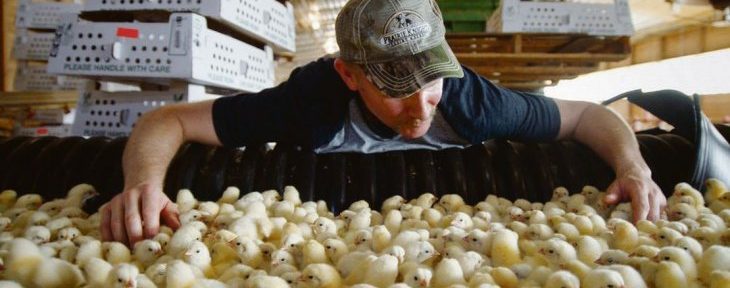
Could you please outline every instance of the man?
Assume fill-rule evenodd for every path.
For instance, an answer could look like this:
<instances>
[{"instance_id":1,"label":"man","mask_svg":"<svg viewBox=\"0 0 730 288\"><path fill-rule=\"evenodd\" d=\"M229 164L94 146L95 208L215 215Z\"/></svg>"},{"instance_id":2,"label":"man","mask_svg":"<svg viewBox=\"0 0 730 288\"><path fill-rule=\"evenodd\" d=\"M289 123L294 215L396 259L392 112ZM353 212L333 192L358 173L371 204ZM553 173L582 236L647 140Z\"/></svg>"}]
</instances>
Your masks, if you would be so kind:
<instances>
[{"instance_id":1,"label":"man","mask_svg":"<svg viewBox=\"0 0 730 288\"><path fill-rule=\"evenodd\" d=\"M128 142L123 158L125 190L102 208L102 235L104 240L115 240L130 244L155 235L161 222L175 229L179 225L175 204L161 191L168 163L184 141L195 141L215 145L242 146L251 143L274 142L291 142L314 149L318 153L353 151L368 153L419 148L438 149L476 144L492 138L505 138L527 140L549 140L571 138L588 145L613 167L618 177L610 187L606 202L631 200L635 219L658 219L666 201L641 156L634 136L627 124L605 107L589 103L557 100L532 94L512 91L498 87L459 64L445 41L441 13L433 0L350 0L336 19L336 31L340 54L335 58L323 58L293 71L288 81L276 87L256 93L223 98L207 102L169 106L147 113L139 121Z\"/></svg>"}]
</instances>

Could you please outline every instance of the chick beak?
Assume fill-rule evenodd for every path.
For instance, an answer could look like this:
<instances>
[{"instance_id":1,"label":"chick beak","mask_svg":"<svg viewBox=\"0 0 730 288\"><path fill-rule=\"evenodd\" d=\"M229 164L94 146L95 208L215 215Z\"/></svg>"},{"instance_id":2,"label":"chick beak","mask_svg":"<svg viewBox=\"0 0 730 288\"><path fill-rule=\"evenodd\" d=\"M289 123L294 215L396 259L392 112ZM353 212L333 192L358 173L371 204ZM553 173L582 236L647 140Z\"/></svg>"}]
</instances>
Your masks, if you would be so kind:
<instances>
[{"instance_id":1,"label":"chick beak","mask_svg":"<svg viewBox=\"0 0 730 288\"><path fill-rule=\"evenodd\" d=\"M465 243L469 243L469 238L470 237L466 236L462 238L462 241Z\"/></svg>"},{"instance_id":2,"label":"chick beak","mask_svg":"<svg viewBox=\"0 0 730 288\"><path fill-rule=\"evenodd\" d=\"M304 282L306 281L306 277L305 279L304 275L300 275L300 277L296 280L299 282Z\"/></svg>"},{"instance_id":3,"label":"chick beak","mask_svg":"<svg viewBox=\"0 0 730 288\"><path fill-rule=\"evenodd\" d=\"M127 280L126 282L125 280L124 287L127 288L132 288L136 286L135 284L136 284L134 280Z\"/></svg>"},{"instance_id":4,"label":"chick beak","mask_svg":"<svg viewBox=\"0 0 730 288\"><path fill-rule=\"evenodd\" d=\"M427 281L423 280L422 280L418 282L420 288L421 287L428 287L428 285Z\"/></svg>"},{"instance_id":5,"label":"chick beak","mask_svg":"<svg viewBox=\"0 0 730 288\"><path fill-rule=\"evenodd\" d=\"M187 251L183 254L186 256L191 256L194 254L190 251Z\"/></svg>"},{"instance_id":6,"label":"chick beak","mask_svg":"<svg viewBox=\"0 0 730 288\"><path fill-rule=\"evenodd\" d=\"M164 254L163 250L161 249L157 250L156 249L155 254L156 256L160 256Z\"/></svg>"}]
</instances>

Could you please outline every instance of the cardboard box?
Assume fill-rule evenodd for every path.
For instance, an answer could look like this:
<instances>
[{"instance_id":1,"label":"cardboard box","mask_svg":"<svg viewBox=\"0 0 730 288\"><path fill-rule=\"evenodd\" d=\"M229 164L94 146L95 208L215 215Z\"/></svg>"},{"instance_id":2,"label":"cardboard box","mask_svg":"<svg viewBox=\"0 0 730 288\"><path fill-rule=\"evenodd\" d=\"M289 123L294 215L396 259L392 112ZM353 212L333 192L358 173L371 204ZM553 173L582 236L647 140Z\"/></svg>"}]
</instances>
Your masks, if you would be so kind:
<instances>
[{"instance_id":1,"label":"cardboard box","mask_svg":"<svg viewBox=\"0 0 730 288\"><path fill-rule=\"evenodd\" d=\"M76 77L50 74L46 71L48 66L44 63L36 62L29 62L25 63L19 63L14 81L13 91L58 91L77 90L82 88L86 85L87 80Z\"/></svg>"},{"instance_id":2,"label":"cardboard box","mask_svg":"<svg viewBox=\"0 0 730 288\"><path fill-rule=\"evenodd\" d=\"M295 52L296 48L295 41L296 34L293 7L290 3L283 4L275 0L241 0L169 1L140 1L136 2L132 0L126 2L118 0L86 0L83 9L85 11L143 11L162 10L174 12L193 12L218 21L240 32L265 43L271 46L275 52Z\"/></svg>"},{"instance_id":3,"label":"cardboard box","mask_svg":"<svg viewBox=\"0 0 730 288\"><path fill-rule=\"evenodd\" d=\"M169 104L193 102L214 99L221 95L207 94L204 86L189 84L180 84L172 87L166 91L135 91L123 92L85 91L81 93L77 105L72 130L72 135L83 136L99 136L114 137L129 136L139 117L146 112Z\"/></svg>"},{"instance_id":4,"label":"cardboard box","mask_svg":"<svg viewBox=\"0 0 730 288\"><path fill-rule=\"evenodd\" d=\"M634 30L629 9L628 0L616 0L611 4L574 3L566 2L548 2L513 0L502 0L498 9L490 18L488 22L488 32L521 33L561 33L615 36L629 36L633 34Z\"/></svg>"},{"instance_id":5,"label":"cardboard box","mask_svg":"<svg viewBox=\"0 0 730 288\"><path fill-rule=\"evenodd\" d=\"M33 2L30 0L19 0L16 12L15 27L20 28L48 29L53 30L66 21L69 17L69 15L78 15L82 8L82 4L68 3L64 3L50 2L46 3L42 2Z\"/></svg>"},{"instance_id":6,"label":"cardboard box","mask_svg":"<svg viewBox=\"0 0 730 288\"><path fill-rule=\"evenodd\" d=\"M172 13L168 23L110 22L70 22L56 30L56 39L49 55L48 73L85 76L96 79L117 80L130 80L164 84L174 80L183 80L189 82L223 89L256 92L274 85L274 70L273 51L268 46L262 50L228 36L209 29L205 17L190 13Z\"/></svg>"},{"instance_id":7,"label":"cardboard box","mask_svg":"<svg viewBox=\"0 0 730 288\"><path fill-rule=\"evenodd\" d=\"M16 31L13 49L13 58L20 60L26 60L47 61L55 35L53 32L42 33L30 31L26 29L17 29Z\"/></svg>"}]
</instances>

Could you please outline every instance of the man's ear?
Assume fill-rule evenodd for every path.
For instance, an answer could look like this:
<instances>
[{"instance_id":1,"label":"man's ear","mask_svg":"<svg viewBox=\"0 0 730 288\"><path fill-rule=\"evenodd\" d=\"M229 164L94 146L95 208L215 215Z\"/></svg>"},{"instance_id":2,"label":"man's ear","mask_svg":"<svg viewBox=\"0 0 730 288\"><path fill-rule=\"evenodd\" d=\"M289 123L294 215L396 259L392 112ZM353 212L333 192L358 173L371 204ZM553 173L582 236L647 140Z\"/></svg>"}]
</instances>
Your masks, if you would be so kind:
<instances>
[{"instance_id":1,"label":"man's ear","mask_svg":"<svg viewBox=\"0 0 730 288\"><path fill-rule=\"evenodd\" d=\"M358 84L354 74L357 72L352 70L341 58L336 58L334 62L334 66L336 71L337 71L341 78L343 80L350 90L354 91L358 91Z\"/></svg>"}]
</instances>

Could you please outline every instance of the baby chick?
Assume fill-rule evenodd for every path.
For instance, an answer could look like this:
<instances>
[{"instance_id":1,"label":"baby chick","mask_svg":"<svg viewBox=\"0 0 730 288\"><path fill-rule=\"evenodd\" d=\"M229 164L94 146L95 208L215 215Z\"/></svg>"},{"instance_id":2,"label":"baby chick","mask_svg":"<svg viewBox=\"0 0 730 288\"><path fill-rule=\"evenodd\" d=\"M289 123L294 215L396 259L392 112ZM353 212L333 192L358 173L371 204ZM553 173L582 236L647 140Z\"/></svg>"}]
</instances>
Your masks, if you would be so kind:
<instances>
[{"instance_id":1,"label":"baby chick","mask_svg":"<svg viewBox=\"0 0 730 288\"><path fill-rule=\"evenodd\" d=\"M580 280L573 274L567 271L563 270L559 270L551 274L547 279L545 283L545 288L580 288Z\"/></svg>"},{"instance_id":2,"label":"baby chick","mask_svg":"<svg viewBox=\"0 0 730 288\"><path fill-rule=\"evenodd\" d=\"M656 287L679 288L683 288L688 287L688 282L684 272L682 271L680 266L677 263L669 261L661 261L657 266L654 283L655 283Z\"/></svg>"},{"instance_id":3,"label":"baby chick","mask_svg":"<svg viewBox=\"0 0 730 288\"><path fill-rule=\"evenodd\" d=\"M697 266L694 260L690 254L686 251L681 248L675 247L663 247L655 257L655 262L664 261L671 261L677 263L685 274L688 281L693 281L698 277L697 270Z\"/></svg>"},{"instance_id":4,"label":"baby chick","mask_svg":"<svg viewBox=\"0 0 730 288\"><path fill-rule=\"evenodd\" d=\"M728 267L730 267L730 257L727 256L730 255L730 247L718 245L713 245L704 251L701 259L698 264L698 277L703 281L707 281L710 277L712 272L717 270L721 270L728 271Z\"/></svg>"},{"instance_id":5,"label":"baby chick","mask_svg":"<svg viewBox=\"0 0 730 288\"><path fill-rule=\"evenodd\" d=\"M463 272L459 263L456 259L450 258L443 258L437 265L434 273L433 282L434 287L447 287L451 285L461 285L466 284L464 277Z\"/></svg>"},{"instance_id":6,"label":"baby chick","mask_svg":"<svg viewBox=\"0 0 730 288\"><path fill-rule=\"evenodd\" d=\"M342 286L342 280L336 269L330 265L319 263L317 264L311 264L305 267L305 268L302 272L299 282L299 287L306 288L336 288Z\"/></svg>"},{"instance_id":7,"label":"baby chick","mask_svg":"<svg viewBox=\"0 0 730 288\"><path fill-rule=\"evenodd\" d=\"M491 247L492 264L497 267L502 266L508 267L518 263L521 261L520 251L518 245L518 234L507 229L493 232Z\"/></svg>"},{"instance_id":8,"label":"baby chick","mask_svg":"<svg viewBox=\"0 0 730 288\"><path fill-rule=\"evenodd\" d=\"M596 269L588 272L582 282L583 286L587 288L622 288L626 287L623 278L619 272L608 269Z\"/></svg>"},{"instance_id":9,"label":"baby chick","mask_svg":"<svg viewBox=\"0 0 730 288\"><path fill-rule=\"evenodd\" d=\"M141 267L145 268L155 262L155 260L164 253L161 246L159 242L150 239L146 239L139 242L135 243L134 248L134 257Z\"/></svg>"},{"instance_id":10,"label":"baby chick","mask_svg":"<svg viewBox=\"0 0 730 288\"><path fill-rule=\"evenodd\" d=\"M127 246L119 242L104 242L102 245L102 254L105 260L109 262L110 264L115 265L121 263L125 263L130 262L131 258L131 253Z\"/></svg>"}]
</instances>

